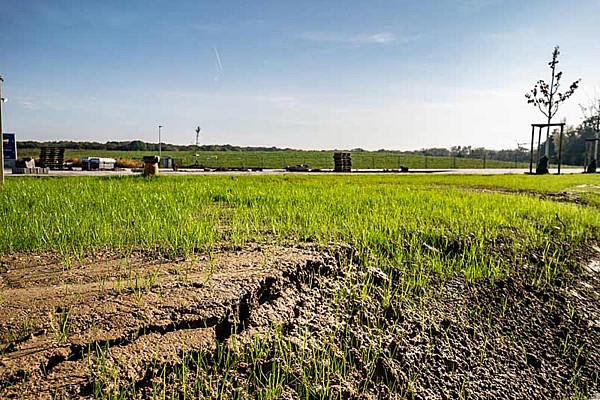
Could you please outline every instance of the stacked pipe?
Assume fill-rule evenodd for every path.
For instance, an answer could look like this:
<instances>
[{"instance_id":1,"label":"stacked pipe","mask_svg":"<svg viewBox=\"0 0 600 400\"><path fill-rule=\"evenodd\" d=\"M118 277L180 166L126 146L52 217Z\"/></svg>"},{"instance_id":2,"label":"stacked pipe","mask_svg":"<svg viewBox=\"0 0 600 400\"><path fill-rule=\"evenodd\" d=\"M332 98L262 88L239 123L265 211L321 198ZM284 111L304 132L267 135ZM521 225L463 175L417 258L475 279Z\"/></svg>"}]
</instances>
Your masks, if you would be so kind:
<instances>
[{"instance_id":1,"label":"stacked pipe","mask_svg":"<svg viewBox=\"0 0 600 400\"><path fill-rule=\"evenodd\" d=\"M347 152L335 152L334 155L334 172L351 172L352 163L351 158L351 153Z\"/></svg>"}]
</instances>

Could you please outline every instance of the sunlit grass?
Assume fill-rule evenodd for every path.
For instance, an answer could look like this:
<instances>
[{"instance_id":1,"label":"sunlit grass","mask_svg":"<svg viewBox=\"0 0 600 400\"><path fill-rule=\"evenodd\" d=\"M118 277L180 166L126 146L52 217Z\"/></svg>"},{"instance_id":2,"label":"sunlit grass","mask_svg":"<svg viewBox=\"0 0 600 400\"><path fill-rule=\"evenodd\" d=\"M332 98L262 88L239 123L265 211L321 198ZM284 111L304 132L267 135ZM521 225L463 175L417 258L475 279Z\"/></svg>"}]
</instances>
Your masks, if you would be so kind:
<instances>
[{"instance_id":1,"label":"sunlit grass","mask_svg":"<svg viewBox=\"0 0 600 400\"><path fill-rule=\"evenodd\" d=\"M282 242L309 241L324 245L331 242L344 242L368 252L383 254L399 263L421 260L419 266L434 270L468 270L479 276L496 258L493 244L500 239L514 241L509 248L516 255L530 248L542 248L549 236L558 241L565 240L576 244L596 235L600 219L595 209L572 204L543 201L534 196L475 191L468 188L503 188L515 191L557 191L600 181L594 176L533 176L404 176L400 177L362 176L156 177L152 179L137 177L34 179L11 179L0 192L0 215L5 226L0 232L0 252L50 250L66 254L76 254L103 247L152 249L175 255L184 255L222 243L241 245L247 242L276 241Z\"/></svg>"},{"instance_id":2,"label":"sunlit grass","mask_svg":"<svg viewBox=\"0 0 600 400\"><path fill-rule=\"evenodd\" d=\"M302 343L290 340L278 325L270 327L267 335L254 335L250 343L219 343L215 352L186 354L182 343L183 361L175 366L147 365L153 377L152 390L158 398L281 398L290 386L299 398L346 398L334 382L353 382L357 375L356 395L367 394L378 381L403 398L414 395L418 371L407 369L405 378L395 381L380 371L384 362L393 362L399 356L388 346L390 335L401 335L402 313L425 315L426 301L449 278L458 277L468 285L482 281L491 282L519 273L527 283L541 289L551 285L566 272L577 272L580 256L586 242L598 239L600 224L596 187L600 185L599 177L589 175L545 176L192 176L53 178L11 178L0 190L0 253L47 250L61 254L65 260L103 248L121 249L125 255L133 249L146 249L177 258L223 246L241 246L249 242L276 242L284 244L310 242L325 249L332 244L345 244L355 250L356 259L340 258L340 267L354 272L336 281L326 301L339 324L324 329L312 343L308 329ZM98 398L135 397L135 382L122 382L119 363L109 357L109 348L89 350L91 393ZM587 205L552 200L547 193L567 191L581 197ZM482 306L464 315L479 324L491 311ZM136 275L129 284L134 292L155 285L151 275L143 285ZM580 343L564 343L565 353L582 351ZM66 317L56 330L59 339L69 331ZM476 351L482 363L488 356L487 341ZM305 284L318 286L320 277L316 274L307 277ZM243 383L231 378L240 369L247 372ZM490 327L475 325L484 337ZM348 328L363 329L363 338ZM380 271L377 283L372 271Z\"/></svg>"}]
</instances>

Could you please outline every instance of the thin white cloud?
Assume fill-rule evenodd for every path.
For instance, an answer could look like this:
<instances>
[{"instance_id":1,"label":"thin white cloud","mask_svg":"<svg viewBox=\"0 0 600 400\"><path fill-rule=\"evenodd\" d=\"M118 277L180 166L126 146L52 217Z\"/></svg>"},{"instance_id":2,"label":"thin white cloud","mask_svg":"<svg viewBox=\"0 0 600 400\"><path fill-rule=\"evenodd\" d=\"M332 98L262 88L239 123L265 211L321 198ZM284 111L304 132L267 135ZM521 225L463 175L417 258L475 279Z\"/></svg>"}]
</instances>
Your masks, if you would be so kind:
<instances>
[{"instance_id":1,"label":"thin white cloud","mask_svg":"<svg viewBox=\"0 0 600 400\"><path fill-rule=\"evenodd\" d=\"M481 9L489 6L495 3L497 0L456 0L456 5L460 11L477 11Z\"/></svg>"},{"instance_id":2,"label":"thin white cloud","mask_svg":"<svg viewBox=\"0 0 600 400\"><path fill-rule=\"evenodd\" d=\"M34 102L29 100L21 100L17 102L20 106L26 109L31 110L37 109L38 107L37 103Z\"/></svg>"},{"instance_id":3,"label":"thin white cloud","mask_svg":"<svg viewBox=\"0 0 600 400\"><path fill-rule=\"evenodd\" d=\"M406 41L406 38L399 40L394 33L389 32L366 33L351 35L330 32L310 31L308 32L304 32L299 35L300 38L305 40L319 42L350 44L358 45L377 44L388 44L400 41Z\"/></svg>"},{"instance_id":4,"label":"thin white cloud","mask_svg":"<svg viewBox=\"0 0 600 400\"><path fill-rule=\"evenodd\" d=\"M374 44L382 44L391 43L397 41L397 39L394 34L387 32L382 33L368 34L363 34L355 36L352 40L353 42L363 44L373 43Z\"/></svg>"}]
</instances>

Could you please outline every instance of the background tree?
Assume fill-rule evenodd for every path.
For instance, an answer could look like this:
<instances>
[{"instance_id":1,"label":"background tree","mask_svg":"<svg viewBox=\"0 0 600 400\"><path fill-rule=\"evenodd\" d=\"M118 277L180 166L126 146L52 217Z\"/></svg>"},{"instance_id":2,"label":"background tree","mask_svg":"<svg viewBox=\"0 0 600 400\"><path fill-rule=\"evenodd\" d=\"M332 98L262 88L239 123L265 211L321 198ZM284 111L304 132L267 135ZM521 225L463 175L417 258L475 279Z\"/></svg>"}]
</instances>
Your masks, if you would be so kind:
<instances>
[{"instance_id":1,"label":"background tree","mask_svg":"<svg viewBox=\"0 0 600 400\"><path fill-rule=\"evenodd\" d=\"M532 90L525 95L527 99L528 104L532 104L540 110L547 118L547 123L550 124L552 119L558 111L559 106L571 96L578 87L581 79L577 80L570 85L568 90L563 93L558 93L561 83L562 71L556 72L556 66L559 62L558 57L560 53L559 46L555 46L552 56L552 60L548 64L551 69L551 81L549 85L544 80L539 80ZM546 139L545 152L546 157L549 157L549 140L550 127L548 127Z\"/></svg>"},{"instance_id":2,"label":"background tree","mask_svg":"<svg viewBox=\"0 0 600 400\"><path fill-rule=\"evenodd\" d=\"M584 125L592 127L595 131L600 133L600 97L596 96L595 98L590 100L588 107L584 107L580 104L581 109L584 116Z\"/></svg>"},{"instance_id":3,"label":"background tree","mask_svg":"<svg viewBox=\"0 0 600 400\"><path fill-rule=\"evenodd\" d=\"M598 150L599 141L600 133L600 97L596 96L593 100L590 100L588 107L585 107L580 104L581 109L584 116L584 120L582 125L585 130L593 131L593 135L591 135L590 139L594 138L595 140L593 144L593 155L590 160L593 165L597 164Z\"/></svg>"},{"instance_id":4,"label":"background tree","mask_svg":"<svg viewBox=\"0 0 600 400\"><path fill-rule=\"evenodd\" d=\"M145 151L146 149L146 143L140 140L134 140L129 143L128 150L135 151Z\"/></svg>"}]
</instances>

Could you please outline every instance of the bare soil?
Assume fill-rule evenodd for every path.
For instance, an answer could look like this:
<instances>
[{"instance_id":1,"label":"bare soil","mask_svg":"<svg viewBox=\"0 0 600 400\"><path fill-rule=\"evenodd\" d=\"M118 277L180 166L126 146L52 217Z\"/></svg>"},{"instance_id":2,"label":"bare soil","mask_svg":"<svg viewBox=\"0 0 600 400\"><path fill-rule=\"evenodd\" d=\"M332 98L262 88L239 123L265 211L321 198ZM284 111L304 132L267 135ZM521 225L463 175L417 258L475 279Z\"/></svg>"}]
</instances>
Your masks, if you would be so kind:
<instances>
[{"instance_id":1,"label":"bare soil","mask_svg":"<svg viewBox=\"0 0 600 400\"><path fill-rule=\"evenodd\" d=\"M225 340L230 335L233 327L249 317L250 309L268 300L285 271L312 263L324 263L322 254L302 248L263 247L254 246L238 251L222 251L201 256L194 260L162 261L143 253L133 253L126 258L107 252L90 256L67 267L51 254L2 256L0 275L2 310L0 314L0 351L0 397L24 395L38 398L51 397L57 392L68 397L85 396L89 377L88 353L90 349L109 347L111 357L127 367L127 379L143 379L138 374L146 364L176 362L180 356L183 342L188 351L214 347L216 342Z\"/></svg>"},{"instance_id":2,"label":"bare soil","mask_svg":"<svg viewBox=\"0 0 600 400\"><path fill-rule=\"evenodd\" d=\"M68 261L51 254L13 254L0 257L0 398L93 398L97 371L120 365L111 384L132 383L136 397L149 398L154 394L153 382L161 372L181 366L184 355L214 353L219 346L231 346L235 336L238 345L250 345L255 335L268 335L272 326L279 325L292 344L305 338L307 328L311 333L310 347L316 348L341 331L353 338L347 358L351 379L331 377L339 398L571 398L576 392L591 397L599 391L600 351L600 274L593 268L576 272L571 279L556 287L536 288L517 276L500 281L468 283L459 277L432 284L430 295L405 306L383 306L382 299L349 297L334 306L334 294L342 288L360 290L358 285L366 276L382 288L394 277L364 267L341 268L339 259L348 260L351 249L339 247L326 252L307 246L249 245L239 250L225 249L191 259L168 260L156 254L135 251L126 257L107 251ZM253 365L239 364L234 382L252 398L252 384L246 380ZM365 363L363 349L378 350L374 369ZM290 384L283 389L286 398L298 398L297 388ZM265 355L264 364L276 362ZM174 386L175 398L181 395Z\"/></svg>"}]
</instances>

